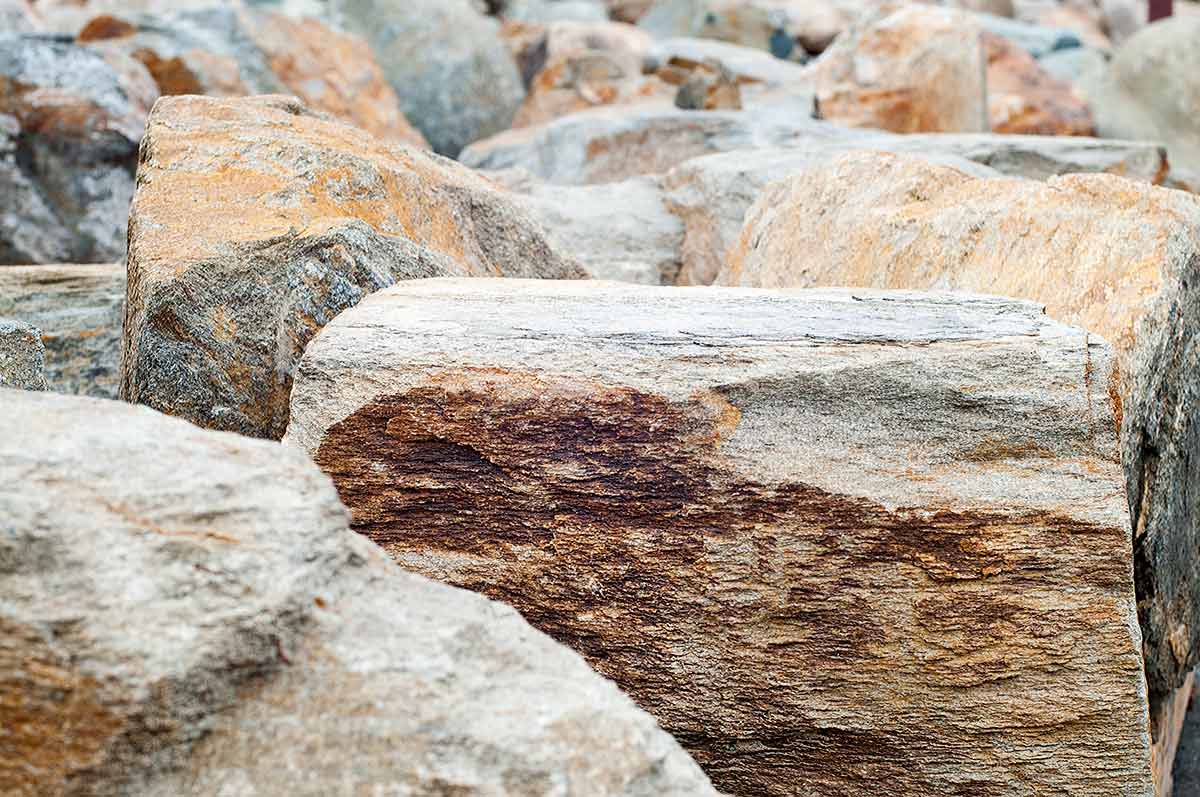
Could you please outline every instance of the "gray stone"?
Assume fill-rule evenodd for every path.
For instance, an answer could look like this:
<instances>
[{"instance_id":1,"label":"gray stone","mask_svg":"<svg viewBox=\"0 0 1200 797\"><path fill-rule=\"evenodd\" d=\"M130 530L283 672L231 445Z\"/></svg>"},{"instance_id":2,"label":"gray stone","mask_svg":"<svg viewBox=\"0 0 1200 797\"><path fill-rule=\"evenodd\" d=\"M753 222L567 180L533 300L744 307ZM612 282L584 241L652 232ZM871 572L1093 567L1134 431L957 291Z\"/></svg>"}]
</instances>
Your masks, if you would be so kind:
<instances>
[{"instance_id":1,"label":"gray stone","mask_svg":"<svg viewBox=\"0 0 1200 797\"><path fill-rule=\"evenodd\" d=\"M138 146L149 105L158 92L142 65L126 58L117 65L86 48L44 37L0 35L0 263L111 262L124 256L127 208L132 197Z\"/></svg>"},{"instance_id":2,"label":"gray stone","mask_svg":"<svg viewBox=\"0 0 1200 797\"><path fill-rule=\"evenodd\" d=\"M125 264L11 266L0 268L0 314L30 323L40 330L46 347L45 366L49 390L115 399L118 395L126 285Z\"/></svg>"},{"instance_id":3,"label":"gray stone","mask_svg":"<svg viewBox=\"0 0 1200 797\"><path fill-rule=\"evenodd\" d=\"M558 250L578 260L591 278L656 285L674 283L679 269L679 254L684 232L683 223L668 209L658 180L648 177L636 177L614 183L582 186L564 186L543 183L518 169L508 173L493 173L489 176L502 182L518 195L514 199L543 226L548 241Z\"/></svg>"},{"instance_id":4,"label":"gray stone","mask_svg":"<svg viewBox=\"0 0 1200 797\"><path fill-rule=\"evenodd\" d=\"M0 701L5 717L5 742L0 748L0 792L7 794L82 794L147 797L190 795L515 794L542 795L716 795L697 766L654 721L574 654L532 628L510 607L403 572L370 542L352 533L332 485L302 454L272 443L212 432L120 402L0 390L0 482L20 486L0 493Z\"/></svg>"},{"instance_id":5,"label":"gray stone","mask_svg":"<svg viewBox=\"0 0 1200 797\"><path fill-rule=\"evenodd\" d=\"M402 4L380 0L331 0L331 16L339 25L366 38L400 101L404 113L439 153L453 157L472 142L507 129L524 97L524 86L514 60L499 37L497 22L478 13L467 0L406 0Z\"/></svg>"},{"instance_id":6,"label":"gray stone","mask_svg":"<svg viewBox=\"0 0 1200 797\"><path fill-rule=\"evenodd\" d=\"M1167 147L1171 164L1189 171L1200 171L1200 129L1196 124L1195 110L1200 105L1200 16L1188 15L1157 22L1136 33L1116 50L1106 70L1089 72L1081 78L1081 86L1091 106L1099 135L1112 138L1131 138L1162 141Z\"/></svg>"},{"instance_id":7,"label":"gray stone","mask_svg":"<svg viewBox=\"0 0 1200 797\"><path fill-rule=\"evenodd\" d=\"M603 0L506 0L502 15L507 20L544 24L554 22L605 22L609 19L608 12Z\"/></svg>"},{"instance_id":8,"label":"gray stone","mask_svg":"<svg viewBox=\"0 0 1200 797\"><path fill-rule=\"evenodd\" d=\"M1113 351L1096 336L1049 320L1040 305L991 297L845 290L792 291L634 286L592 281L423 280L377 292L327 325L308 347L296 378L287 441L307 451L334 480L359 532L377 540L404 568L511 601L531 623L575 648L671 731L724 791L734 794L844 796L877 786L889 795L1042 794L1148 797L1152 794L1146 697L1137 632L1129 517L1123 493L1111 383Z\"/></svg>"},{"instance_id":9,"label":"gray stone","mask_svg":"<svg viewBox=\"0 0 1200 797\"><path fill-rule=\"evenodd\" d=\"M41 391L47 389L44 362L45 349L38 329L22 322L0 317L0 388Z\"/></svg>"},{"instance_id":10,"label":"gray stone","mask_svg":"<svg viewBox=\"0 0 1200 797\"><path fill-rule=\"evenodd\" d=\"M1090 75L1099 73L1106 69L1108 60L1104 53L1088 46L1051 52L1039 59L1038 65L1053 77L1075 84L1082 82Z\"/></svg>"},{"instance_id":11,"label":"gray stone","mask_svg":"<svg viewBox=\"0 0 1200 797\"><path fill-rule=\"evenodd\" d=\"M612 106L574 113L542 125L508 131L466 148L459 158L464 164L479 169L520 168L545 181L560 184L585 184L617 182L630 177L662 173L691 158L713 153L784 144L805 135L819 123L812 119L811 93L800 97L790 97L774 106L759 105L740 111L696 112L661 106Z\"/></svg>"}]
</instances>

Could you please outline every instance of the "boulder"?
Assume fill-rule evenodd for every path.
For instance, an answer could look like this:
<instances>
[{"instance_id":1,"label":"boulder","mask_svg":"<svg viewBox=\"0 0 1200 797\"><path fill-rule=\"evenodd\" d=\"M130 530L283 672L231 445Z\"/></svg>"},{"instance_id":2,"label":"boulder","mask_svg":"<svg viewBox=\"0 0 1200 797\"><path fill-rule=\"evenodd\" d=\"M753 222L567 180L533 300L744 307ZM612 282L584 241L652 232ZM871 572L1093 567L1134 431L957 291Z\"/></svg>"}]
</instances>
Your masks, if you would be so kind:
<instances>
[{"instance_id":1,"label":"boulder","mask_svg":"<svg viewBox=\"0 0 1200 797\"><path fill-rule=\"evenodd\" d=\"M0 479L22 489L0 491L0 593L0 706L8 722L0 757L0 791L6 794L203 795L230 794L516 794L715 795L695 763L642 711L574 654L533 629L510 608L400 570L374 545L347 530L348 518L330 482L302 455L273 443L202 430L143 408L95 399L0 391Z\"/></svg>"},{"instance_id":2,"label":"boulder","mask_svg":"<svg viewBox=\"0 0 1200 797\"><path fill-rule=\"evenodd\" d=\"M0 267L0 315L22 320L38 328L45 346L45 369L49 390L116 399L119 389L123 323L126 289L125 265L121 264L87 264L83 265L53 265Z\"/></svg>"},{"instance_id":3,"label":"boulder","mask_svg":"<svg viewBox=\"0 0 1200 797\"><path fill-rule=\"evenodd\" d=\"M1082 47L1051 53L1038 60L1038 66L1050 76L1072 84L1078 93L1083 94L1079 86L1086 82L1089 74L1103 72L1107 67L1107 58L1103 52L1090 48Z\"/></svg>"},{"instance_id":4,"label":"boulder","mask_svg":"<svg viewBox=\"0 0 1200 797\"><path fill-rule=\"evenodd\" d=\"M515 200L544 227L546 237L557 250L571 253L592 278L656 285L675 283L680 266L679 258L684 231L683 223L669 210L657 180L649 177L636 177L614 183L579 186L564 186L544 183L519 170L488 175L516 193Z\"/></svg>"},{"instance_id":5,"label":"boulder","mask_svg":"<svg viewBox=\"0 0 1200 797\"><path fill-rule=\"evenodd\" d=\"M807 70L815 90L818 116L847 126L876 128L903 133L926 132L984 132L988 130L986 63L980 27L971 14L953 9L919 5L899 6L886 5L878 11L866 14L838 38Z\"/></svg>"},{"instance_id":6,"label":"boulder","mask_svg":"<svg viewBox=\"0 0 1200 797\"><path fill-rule=\"evenodd\" d=\"M278 438L286 427L288 394L294 366L309 339L323 324L368 293L402 279L443 275L555 277L583 276L581 269L549 246L536 222L491 184L456 163L411 148L380 141L354 127L312 112L292 97L226 99L184 96L160 99L148 122L129 225L128 296L121 396L208 427Z\"/></svg>"},{"instance_id":7,"label":"boulder","mask_svg":"<svg viewBox=\"0 0 1200 797\"><path fill-rule=\"evenodd\" d=\"M400 109L399 101L362 38L332 30L314 18L293 19L281 14L228 6L125 18L103 16L93 19L77 37L104 51L118 51L142 61L154 77L161 94L203 94L215 96L243 96L252 94L293 93L312 107L350 121L378 137L427 147L424 137L409 124Z\"/></svg>"},{"instance_id":8,"label":"boulder","mask_svg":"<svg viewBox=\"0 0 1200 797\"><path fill-rule=\"evenodd\" d=\"M673 87L654 76L643 76L642 59L633 53L613 50L586 49L548 56L530 84L528 93L511 126L518 128L544 124L565 115L601 106L631 104L657 100L661 103L669 102L674 93Z\"/></svg>"},{"instance_id":9,"label":"boulder","mask_svg":"<svg viewBox=\"0 0 1200 797\"><path fill-rule=\"evenodd\" d=\"M802 86L806 84L806 72L802 66L775 57L756 49L718 41L694 38L677 37L656 42L649 52L649 58L661 65L680 64L685 65L702 64L708 61L717 61L744 83L759 83L769 86Z\"/></svg>"},{"instance_id":10,"label":"boulder","mask_svg":"<svg viewBox=\"0 0 1200 797\"><path fill-rule=\"evenodd\" d=\"M383 0L330 0L330 15L340 26L365 38L396 93L405 116L412 121L438 153L454 157L469 143L507 129L524 97L524 89L516 65L499 36L497 22L476 12L468 0L406 0L402 4Z\"/></svg>"},{"instance_id":11,"label":"boulder","mask_svg":"<svg viewBox=\"0 0 1200 797\"><path fill-rule=\"evenodd\" d=\"M0 30L9 33L30 33L39 32L42 27L38 16L28 0L0 0Z\"/></svg>"},{"instance_id":12,"label":"boulder","mask_svg":"<svg viewBox=\"0 0 1200 797\"><path fill-rule=\"evenodd\" d=\"M0 388L41 391L47 389L44 365L45 348L42 342L39 330L25 323L8 318L0 317Z\"/></svg>"},{"instance_id":13,"label":"boulder","mask_svg":"<svg viewBox=\"0 0 1200 797\"><path fill-rule=\"evenodd\" d=\"M988 33L1001 37L1025 51L1033 57L1039 59L1050 53L1080 47L1082 43L1078 35L1072 30L1041 25L984 13L973 15L973 19Z\"/></svg>"},{"instance_id":14,"label":"boulder","mask_svg":"<svg viewBox=\"0 0 1200 797\"><path fill-rule=\"evenodd\" d=\"M114 55L107 58L88 49L47 37L0 35L0 264L71 262L111 262L124 256L127 208L132 194L138 145L148 110L156 95L155 85L140 63Z\"/></svg>"},{"instance_id":15,"label":"boulder","mask_svg":"<svg viewBox=\"0 0 1200 797\"><path fill-rule=\"evenodd\" d=\"M1188 408L1200 400L1195 374L1200 252L1200 198L1109 175L1069 175L1040 182L1004 179L979 180L954 169L889 154L857 152L772 185L748 213L741 238L718 282L755 287L851 286L979 291L1042 301L1052 316L1081 326L1113 342L1121 356L1122 446L1134 534L1134 561L1152 717L1200 660L1200 516L1193 463L1200 462L1200 426Z\"/></svg>"},{"instance_id":16,"label":"boulder","mask_svg":"<svg viewBox=\"0 0 1200 797\"><path fill-rule=\"evenodd\" d=\"M864 7L862 0L658 0L638 24L662 39L678 36L707 38L755 48L782 58L803 59L807 53L818 53L824 50L835 37L849 26Z\"/></svg>"},{"instance_id":17,"label":"boulder","mask_svg":"<svg viewBox=\"0 0 1200 797\"><path fill-rule=\"evenodd\" d=\"M1154 23L1140 31L1117 49L1106 71L1088 71L1082 80L1082 88L1091 105L1099 134L1106 137L1139 138L1161 141L1167 146L1172 166L1200 172L1200 134L1195 123L1195 110L1200 104L1200 48L1195 47L1200 33L1200 16L1186 15Z\"/></svg>"},{"instance_id":18,"label":"boulder","mask_svg":"<svg viewBox=\"0 0 1200 797\"><path fill-rule=\"evenodd\" d=\"M1162 182L1167 170L1164 150L1153 144L1070 137L975 134L923 134L895 135L864 131L846 131L827 124L810 138L785 146L716 154L693 159L673 168L663 179L667 204L683 222L686 231L680 258L682 284L700 285L712 283L741 234L745 214L768 184L804 171L850 150L874 150L908 153L979 176L1009 175L1039 179L1072 172L1107 172L1150 182Z\"/></svg>"},{"instance_id":19,"label":"boulder","mask_svg":"<svg viewBox=\"0 0 1200 797\"><path fill-rule=\"evenodd\" d=\"M1086 136L1094 133L1093 119L1087 104L1070 83L1055 78L1042 69L1030 54L1004 38L985 32L983 38L988 61L987 71L988 111L991 130L998 133L1044 135Z\"/></svg>"},{"instance_id":20,"label":"boulder","mask_svg":"<svg viewBox=\"0 0 1200 797\"><path fill-rule=\"evenodd\" d=\"M1129 520L1121 486L1111 385L1112 351L1098 338L1048 319L1038 305L996 298L864 291L786 292L512 280L424 280L377 293L329 324L308 348L297 376L286 442L307 452L332 477L358 531L377 541L405 568L513 603L532 624L573 647L645 708L694 755L720 789L735 794L853 795L883 783L889 795L1030 793L1145 796L1151 788L1146 704L1136 622Z\"/></svg>"},{"instance_id":21,"label":"boulder","mask_svg":"<svg viewBox=\"0 0 1200 797\"><path fill-rule=\"evenodd\" d=\"M607 22L608 12L603 0L506 0L502 14L505 19L542 24L561 21L574 22Z\"/></svg>"},{"instance_id":22,"label":"boulder","mask_svg":"<svg viewBox=\"0 0 1200 797\"><path fill-rule=\"evenodd\" d=\"M782 144L800 137L816 123L811 117L811 102L795 97L792 101L772 106L754 106L741 111L717 111L698 113L667 106L637 105L602 107L565 116L543 125L511 130L472 145L462 152L460 160L469 167L491 170L520 168L549 183L578 184L616 182L636 176L662 173L691 158L708 154Z\"/></svg>"}]
</instances>

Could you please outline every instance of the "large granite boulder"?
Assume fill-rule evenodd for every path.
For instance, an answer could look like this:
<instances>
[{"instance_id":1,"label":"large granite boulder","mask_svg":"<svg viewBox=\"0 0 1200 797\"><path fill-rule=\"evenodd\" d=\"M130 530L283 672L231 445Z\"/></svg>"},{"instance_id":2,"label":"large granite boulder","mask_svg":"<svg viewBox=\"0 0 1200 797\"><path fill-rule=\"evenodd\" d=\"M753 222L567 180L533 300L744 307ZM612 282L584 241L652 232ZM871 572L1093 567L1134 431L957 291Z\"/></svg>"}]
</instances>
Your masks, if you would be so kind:
<instances>
[{"instance_id":1,"label":"large granite boulder","mask_svg":"<svg viewBox=\"0 0 1200 797\"><path fill-rule=\"evenodd\" d=\"M84 47L46 37L0 34L0 264L75 262L111 262L124 256L127 210L132 194L138 145L149 108L157 95L155 85L140 63L116 54L105 57Z\"/></svg>"},{"instance_id":2,"label":"large granite boulder","mask_svg":"<svg viewBox=\"0 0 1200 797\"><path fill-rule=\"evenodd\" d=\"M232 99L168 97L158 101L148 123L129 226L128 296L121 396L209 427L268 437L283 435L293 368L308 341L321 326L369 292L403 279L444 275L554 277L584 276L577 264L561 255L547 243L537 223L491 183L455 163L416 149L379 141L354 127L314 113L291 97Z\"/></svg>"},{"instance_id":3,"label":"large granite boulder","mask_svg":"<svg viewBox=\"0 0 1200 797\"><path fill-rule=\"evenodd\" d=\"M403 112L422 133L437 152L454 157L469 143L507 129L523 99L524 89L515 63L498 35L498 22L477 12L468 0L405 0L402 4L385 0L330 0L330 14L336 23L366 39L398 97Z\"/></svg>"},{"instance_id":4,"label":"large granite boulder","mask_svg":"<svg viewBox=\"0 0 1200 797\"><path fill-rule=\"evenodd\" d=\"M1041 182L1005 179L980 180L955 169L888 153L857 153L817 167L768 187L750 211L740 240L718 282L745 286L798 287L829 285L979 291L1045 302L1051 316L1083 327L1115 343L1122 374L1112 389L1121 402L1123 453L1132 518L1134 563L1151 709L1155 717L1200 659L1200 495L1195 489L1200 436L1195 407L1199 405L1196 331L1200 324L1196 293L1200 280L1200 197L1108 175L1070 175Z\"/></svg>"},{"instance_id":5,"label":"large granite boulder","mask_svg":"<svg viewBox=\"0 0 1200 797\"><path fill-rule=\"evenodd\" d=\"M126 270L123 264L9 266L0 269L0 314L29 323L38 329L45 346L45 370L49 389L59 392L114 398L118 396L121 375L120 366L126 287Z\"/></svg>"},{"instance_id":6,"label":"large granite boulder","mask_svg":"<svg viewBox=\"0 0 1200 797\"><path fill-rule=\"evenodd\" d=\"M204 430L143 408L107 401L0 390L0 480L19 488L0 491L0 705L6 728L0 751L0 793L179 797L189 795L341 795L373 793L420 795L716 795L698 767L654 721L574 654L531 628L513 609L398 569L377 547L351 532L332 485L303 455L273 443Z\"/></svg>"},{"instance_id":7,"label":"large granite boulder","mask_svg":"<svg viewBox=\"0 0 1200 797\"><path fill-rule=\"evenodd\" d=\"M1145 689L1137 626L1129 520L1118 457L1112 350L1098 337L1048 319L1039 305L996 298L861 291L785 292L522 280L422 280L377 293L331 322L308 347L297 375L286 442L308 452L334 480L358 531L379 542L403 567L513 603L531 623L575 648L651 713L690 750L720 788L734 794L845 796L881 788L891 795L998 794L1148 795L1152 789Z\"/></svg>"}]
</instances>

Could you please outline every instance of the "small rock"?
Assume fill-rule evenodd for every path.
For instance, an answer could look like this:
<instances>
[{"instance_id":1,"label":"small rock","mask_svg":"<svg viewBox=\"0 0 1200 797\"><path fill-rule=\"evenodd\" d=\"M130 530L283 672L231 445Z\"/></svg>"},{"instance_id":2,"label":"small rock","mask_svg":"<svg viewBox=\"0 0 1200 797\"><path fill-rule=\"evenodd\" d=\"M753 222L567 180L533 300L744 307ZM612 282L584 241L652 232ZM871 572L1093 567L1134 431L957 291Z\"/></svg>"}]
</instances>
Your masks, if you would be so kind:
<instances>
[{"instance_id":1,"label":"small rock","mask_svg":"<svg viewBox=\"0 0 1200 797\"><path fill-rule=\"evenodd\" d=\"M6 318L0 318L0 388L41 391L47 389L44 364L45 348L42 341L40 331L28 324Z\"/></svg>"},{"instance_id":2,"label":"small rock","mask_svg":"<svg viewBox=\"0 0 1200 797\"><path fill-rule=\"evenodd\" d=\"M676 107L689 110L740 110L742 106L741 94L737 77L719 61L708 59L691 71L684 83L679 87L674 103Z\"/></svg>"}]
</instances>

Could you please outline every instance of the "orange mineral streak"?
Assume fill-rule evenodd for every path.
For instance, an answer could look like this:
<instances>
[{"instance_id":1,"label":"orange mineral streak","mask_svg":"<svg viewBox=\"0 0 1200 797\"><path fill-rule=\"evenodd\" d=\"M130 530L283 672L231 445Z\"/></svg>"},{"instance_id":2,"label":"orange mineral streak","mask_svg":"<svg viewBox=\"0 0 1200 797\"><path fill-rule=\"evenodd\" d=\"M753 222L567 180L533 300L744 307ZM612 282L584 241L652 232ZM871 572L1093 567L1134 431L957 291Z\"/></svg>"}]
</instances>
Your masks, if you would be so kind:
<instances>
[{"instance_id":1,"label":"orange mineral streak","mask_svg":"<svg viewBox=\"0 0 1200 797\"><path fill-rule=\"evenodd\" d=\"M142 268L176 274L232 243L262 241L291 232L313 233L357 219L385 235L403 235L464 263L473 274L485 259L468 243L450 200L453 192L469 187L486 190L486 183L463 169L453 169L420 151L379 141L355 128L314 116L292 115L275 108L241 104L208 102L203 110L179 107L206 101L200 98L176 98L175 112L151 119L152 166L140 172L132 235ZM278 136L270 127L288 126L288 136ZM179 214L187 215L189 224L178 223Z\"/></svg>"}]
</instances>

